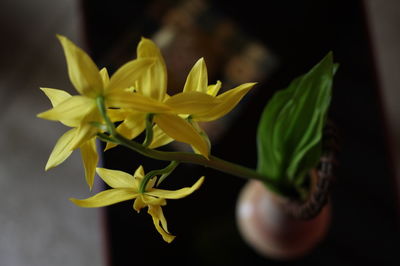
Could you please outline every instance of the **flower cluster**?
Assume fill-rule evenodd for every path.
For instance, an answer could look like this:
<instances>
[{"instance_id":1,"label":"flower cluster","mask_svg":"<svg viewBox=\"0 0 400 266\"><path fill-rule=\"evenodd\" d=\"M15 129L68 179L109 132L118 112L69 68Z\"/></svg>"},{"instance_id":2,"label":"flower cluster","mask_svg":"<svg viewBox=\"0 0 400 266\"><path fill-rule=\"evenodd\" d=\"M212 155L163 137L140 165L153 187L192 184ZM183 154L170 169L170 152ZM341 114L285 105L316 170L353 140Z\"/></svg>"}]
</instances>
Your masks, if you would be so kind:
<instances>
[{"instance_id":1,"label":"flower cluster","mask_svg":"<svg viewBox=\"0 0 400 266\"><path fill-rule=\"evenodd\" d=\"M99 69L87 54L64 36L57 36L63 48L67 62L69 78L79 95L71 95L65 91L51 88L40 88L51 101L53 108L37 115L41 118L60 122L70 128L67 132L60 137L51 153L46 166L46 170L57 166L66 160L74 150L79 149L82 156L87 185L92 188L96 172L112 188L83 200L71 199L72 202L81 207L100 207L135 198L133 208L138 211L146 206L157 230L168 243L174 239L167 229L167 223L160 206L166 205L166 199L177 199L189 195L203 183L203 176L191 187L173 191L169 191L156 188L175 168L180 160L170 159L170 165L164 169L151 171L146 175L141 165L132 176L121 171L97 168L99 158L96 148L96 137L107 142L106 149L110 149L117 145L123 145L140 152L150 152L173 141L183 142L191 146L196 156L208 160L210 155L211 145L206 133L202 130L198 122L204 122L218 119L232 110L256 83L246 83L220 94L221 82L209 85L206 65L203 57L197 61L188 75L182 92L170 96L167 92L167 68L159 48L150 40L143 37L137 47L137 58L123 65L110 78L106 68ZM143 132L147 135L144 143L138 143L133 140Z\"/></svg>"}]
</instances>

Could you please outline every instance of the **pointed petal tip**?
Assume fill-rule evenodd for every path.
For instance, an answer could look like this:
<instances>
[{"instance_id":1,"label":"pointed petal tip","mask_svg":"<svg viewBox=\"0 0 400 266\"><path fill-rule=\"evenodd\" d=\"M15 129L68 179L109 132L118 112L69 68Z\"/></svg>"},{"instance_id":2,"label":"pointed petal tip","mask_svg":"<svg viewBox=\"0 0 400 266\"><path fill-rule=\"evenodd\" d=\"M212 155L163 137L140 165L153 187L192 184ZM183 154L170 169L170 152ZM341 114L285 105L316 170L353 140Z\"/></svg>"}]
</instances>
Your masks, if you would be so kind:
<instances>
[{"instance_id":1,"label":"pointed petal tip","mask_svg":"<svg viewBox=\"0 0 400 266\"><path fill-rule=\"evenodd\" d=\"M204 183L205 177L206 176L203 176L199 178L193 186L194 186L194 190L195 190L199 189L202 184Z\"/></svg>"},{"instance_id":2,"label":"pointed petal tip","mask_svg":"<svg viewBox=\"0 0 400 266\"><path fill-rule=\"evenodd\" d=\"M249 82L248 85L252 87L258 84L258 82Z\"/></svg>"},{"instance_id":3,"label":"pointed petal tip","mask_svg":"<svg viewBox=\"0 0 400 266\"><path fill-rule=\"evenodd\" d=\"M257 82L247 82L249 83L244 83L232 89L233 90L237 89L237 91L244 91L248 92L250 90L256 85L259 83Z\"/></svg>"},{"instance_id":4,"label":"pointed petal tip","mask_svg":"<svg viewBox=\"0 0 400 266\"><path fill-rule=\"evenodd\" d=\"M37 116L35 117L43 119L43 113L45 112L42 112L35 115Z\"/></svg>"},{"instance_id":5,"label":"pointed petal tip","mask_svg":"<svg viewBox=\"0 0 400 266\"><path fill-rule=\"evenodd\" d=\"M136 211L138 213L140 213L141 208L137 206L139 205L135 204L136 200L135 200L132 206L135 212Z\"/></svg>"},{"instance_id":6,"label":"pointed petal tip","mask_svg":"<svg viewBox=\"0 0 400 266\"><path fill-rule=\"evenodd\" d=\"M49 113L53 108L48 110L37 114L36 117L39 118L49 120L54 121L54 119L49 119L48 115Z\"/></svg>"},{"instance_id":7,"label":"pointed petal tip","mask_svg":"<svg viewBox=\"0 0 400 266\"><path fill-rule=\"evenodd\" d=\"M115 147L117 145L113 146L115 145L109 145L109 144L108 142L106 146L103 150L103 152L105 152Z\"/></svg>"},{"instance_id":8,"label":"pointed petal tip","mask_svg":"<svg viewBox=\"0 0 400 266\"><path fill-rule=\"evenodd\" d=\"M66 36L60 34L56 34L56 38L62 43L66 41L70 41L69 40Z\"/></svg>"},{"instance_id":9,"label":"pointed petal tip","mask_svg":"<svg viewBox=\"0 0 400 266\"><path fill-rule=\"evenodd\" d=\"M75 198L72 197L67 200L71 201L74 205L81 207L85 207L81 204L82 200Z\"/></svg>"},{"instance_id":10,"label":"pointed petal tip","mask_svg":"<svg viewBox=\"0 0 400 266\"><path fill-rule=\"evenodd\" d=\"M81 200L74 198L72 198L72 197L67 200L71 201L74 205L81 207L82 207L80 204L80 202Z\"/></svg>"},{"instance_id":11,"label":"pointed petal tip","mask_svg":"<svg viewBox=\"0 0 400 266\"><path fill-rule=\"evenodd\" d=\"M251 89L259 83L257 82L251 82L249 83L248 84L248 89L250 90Z\"/></svg>"},{"instance_id":12,"label":"pointed petal tip","mask_svg":"<svg viewBox=\"0 0 400 266\"><path fill-rule=\"evenodd\" d=\"M57 165L52 164L54 163L47 162L45 166L45 170L46 172L53 168L57 166Z\"/></svg>"},{"instance_id":13,"label":"pointed petal tip","mask_svg":"<svg viewBox=\"0 0 400 266\"><path fill-rule=\"evenodd\" d=\"M46 87L39 87L39 88L43 93L47 94L47 92L50 92L55 90L57 89L54 89Z\"/></svg>"},{"instance_id":14,"label":"pointed petal tip","mask_svg":"<svg viewBox=\"0 0 400 266\"><path fill-rule=\"evenodd\" d=\"M202 57L200 58L196 61L195 65L201 64L202 65L206 65L205 59L206 58Z\"/></svg>"},{"instance_id":15,"label":"pointed petal tip","mask_svg":"<svg viewBox=\"0 0 400 266\"><path fill-rule=\"evenodd\" d=\"M140 42L139 42L137 47L139 48L142 45L153 45L157 47L157 46L153 41L152 39L142 36L140 40Z\"/></svg>"},{"instance_id":16,"label":"pointed petal tip","mask_svg":"<svg viewBox=\"0 0 400 266\"><path fill-rule=\"evenodd\" d=\"M163 235L163 237L164 241L168 243L168 244L172 243L172 242L175 238L177 236L172 235L168 234L170 235L164 237Z\"/></svg>"},{"instance_id":17,"label":"pointed petal tip","mask_svg":"<svg viewBox=\"0 0 400 266\"><path fill-rule=\"evenodd\" d=\"M203 157L209 161L210 159L209 158L210 154L208 152L200 155L204 156Z\"/></svg>"},{"instance_id":18,"label":"pointed petal tip","mask_svg":"<svg viewBox=\"0 0 400 266\"><path fill-rule=\"evenodd\" d=\"M89 190L91 193L93 188L94 182L94 177L93 180L87 180L87 184L89 188Z\"/></svg>"}]
</instances>

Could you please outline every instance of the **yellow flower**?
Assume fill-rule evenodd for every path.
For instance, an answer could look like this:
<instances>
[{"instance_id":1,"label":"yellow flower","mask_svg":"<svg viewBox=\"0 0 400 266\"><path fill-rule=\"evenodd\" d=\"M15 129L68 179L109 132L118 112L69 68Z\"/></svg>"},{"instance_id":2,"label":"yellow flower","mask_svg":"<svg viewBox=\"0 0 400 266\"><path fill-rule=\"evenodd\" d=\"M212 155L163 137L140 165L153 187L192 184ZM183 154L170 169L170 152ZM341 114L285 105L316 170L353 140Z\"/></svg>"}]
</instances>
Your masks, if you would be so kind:
<instances>
[{"instance_id":1,"label":"yellow flower","mask_svg":"<svg viewBox=\"0 0 400 266\"><path fill-rule=\"evenodd\" d=\"M158 189L153 187L157 178L153 178L148 182L144 192L140 192L140 186L144 176L144 171L142 165L135 171L134 176L121 171L101 168L97 168L97 174L112 188L101 192L89 198L81 200L73 198L70 199L73 203L79 206L88 208L109 206L116 203L128 200L135 199L133 207L138 213L143 207L148 207L148 212L151 216L154 224L157 230L166 242L170 243L175 237L169 233L167 226L167 222L165 218L161 206L166 206L166 199L178 199L189 195L199 188L205 178L202 177L192 186L173 191Z\"/></svg>"},{"instance_id":2,"label":"yellow flower","mask_svg":"<svg viewBox=\"0 0 400 266\"><path fill-rule=\"evenodd\" d=\"M230 112L250 90L256 83L246 83L238 86L224 93L217 95L222 85L220 81L213 85L208 85L208 77L206 65L204 59L202 58L195 63L187 77L184 87L183 92L175 95L169 98L165 101L167 105L173 106L174 111L184 116L188 117L190 122L204 138L208 140L207 136L200 127L197 122L206 122L216 120ZM164 132L158 128L155 128L154 137L153 141L150 146L150 148L155 148L166 144L174 140L166 136ZM214 105L210 105L206 102L214 102Z\"/></svg>"},{"instance_id":3,"label":"yellow flower","mask_svg":"<svg viewBox=\"0 0 400 266\"><path fill-rule=\"evenodd\" d=\"M57 142L52 152L46 165L46 170L55 167L69 157L73 150L80 148L84 164L86 181L92 188L98 157L96 150L95 137L99 129L93 126L93 122L103 122L97 106L97 101L102 98L109 107L109 102L114 103L114 98L120 98L126 96L124 89L130 87L146 70L153 63L151 59L147 59L133 60L127 63L117 70L115 74L109 79L107 71L105 68L100 71L90 57L82 50L65 37L58 35L58 38L63 48L67 63L69 77L71 82L80 95L72 96L66 92L61 90L46 88L41 88L51 101L53 108L37 115L41 118L51 120L58 121L72 128L63 135Z\"/></svg>"},{"instance_id":4,"label":"yellow flower","mask_svg":"<svg viewBox=\"0 0 400 266\"><path fill-rule=\"evenodd\" d=\"M175 106L174 108L179 110L180 112L189 114L194 121L210 121L217 120L231 111L249 91L256 83L253 82L249 83L244 83L217 96L222 84L219 80L215 85L208 85L208 78L206 65L204 59L200 58L195 64L191 70L186 80L184 87L183 92L172 97L167 103ZM190 112L191 110L186 108L186 106L179 106L179 102L183 102L183 99L193 94L192 98L200 97L200 95L208 95L214 98L217 104L211 108L196 112Z\"/></svg>"},{"instance_id":5,"label":"yellow flower","mask_svg":"<svg viewBox=\"0 0 400 266\"><path fill-rule=\"evenodd\" d=\"M188 76L182 93L171 96L167 95L167 72L165 62L159 49L150 39L142 38L137 48L138 59L154 58L155 62L151 68L137 81L133 89L136 95L140 95L152 100L154 105L154 110L158 109L154 117L154 139L149 148L156 148L175 140L190 144L196 152L208 157L210 150L210 144L208 138L198 125L196 121L210 121L218 119L233 109L245 94L253 87L255 83L248 83L241 85L236 88L217 96L221 83L217 81L217 84L208 86L207 70L204 59L200 59L193 67ZM143 105L139 105L127 104L126 107L131 110L130 115L126 115L124 122L118 127L118 132L127 138L132 139L139 135L145 128L146 111ZM108 144L108 149L115 144ZM125 113L126 110L119 110ZM125 100L120 99L120 102Z\"/></svg>"},{"instance_id":6,"label":"yellow flower","mask_svg":"<svg viewBox=\"0 0 400 266\"><path fill-rule=\"evenodd\" d=\"M209 153L209 145L199 133L193 125L183 118L179 116L179 111L174 111L174 105L165 104L170 97L167 93L167 70L164 60L158 47L150 39L142 38L137 48L137 55L138 59L145 59L152 58L155 62L137 81L133 87L133 94L144 100L142 105L136 103L134 104L129 103L129 99L118 99L117 102L122 109L118 111L113 111L112 117L117 116L121 112L125 113L124 121L118 126L117 130L120 134L129 139L133 139L144 131L146 116L149 112L154 114L153 121L157 126L168 138L189 144L196 148L203 156L208 157ZM192 108L199 108L203 111L216 105L211 96L206 99L181 99L192 105ZM106 150L116 145L108 143Z\"/></svg>"},{"instance_id":7,"label":"yellow flower","mask_svg":"<svg viewBox=\"0 0 400 266\"><path fill-rule=\"evenodd\" d=\"M67 159L75 148L75 145L80 148L84 167L86 180L90 188L92 187L96 168L98 161L98 155L96 149L96 144L94 136L96 133L97 129L86 123L78 124L73 120L69 120L67 117L59 121L74 128L69 130L60 137L52 151L45 168L47 170L52 168L60 164ZM48 97L52 103L53 107L56 108L62 102L73 97L64 91L50 88L40 88ZM89 119L89 115L86 117ZM92 120L95 120L94 116Z\"/></svg>"}]
</instances>

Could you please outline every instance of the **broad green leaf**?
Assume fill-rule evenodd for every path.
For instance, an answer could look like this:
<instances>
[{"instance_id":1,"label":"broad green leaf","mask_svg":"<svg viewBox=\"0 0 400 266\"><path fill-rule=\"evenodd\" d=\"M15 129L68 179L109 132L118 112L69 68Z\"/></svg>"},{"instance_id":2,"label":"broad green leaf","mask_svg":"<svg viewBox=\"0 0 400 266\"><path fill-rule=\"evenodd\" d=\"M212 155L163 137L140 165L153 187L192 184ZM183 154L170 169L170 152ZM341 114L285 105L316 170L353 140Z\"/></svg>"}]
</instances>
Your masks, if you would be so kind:
<instances>
[{"instance_id":1,"label":"broad green leaf","mask_svg":"<svg viewBox=\"0 0 400 266\"><path fill-rule=\"evenodd\" d=\"M297 78L284 90L277 92L266 106L260 120L257 134L258 152L258 171L263 174L272 178L288 183L298 183L311 168L315 167L318 162L321 151L321 143L322 135L331 98L331 92L333 76L337 69L337 65L333 63L333 58L332 53L328 53L322 60L307 73Z\"/></svg>"}]
</instances>

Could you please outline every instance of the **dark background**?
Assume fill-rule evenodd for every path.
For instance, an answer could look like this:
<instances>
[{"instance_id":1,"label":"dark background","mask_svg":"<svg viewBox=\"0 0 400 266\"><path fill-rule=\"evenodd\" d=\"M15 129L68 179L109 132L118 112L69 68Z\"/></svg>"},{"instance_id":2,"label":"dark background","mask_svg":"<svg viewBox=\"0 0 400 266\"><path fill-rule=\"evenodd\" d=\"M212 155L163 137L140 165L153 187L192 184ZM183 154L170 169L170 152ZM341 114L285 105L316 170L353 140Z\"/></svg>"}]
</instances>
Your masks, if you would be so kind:
<instances>
[{"instance_id":1,"label":"dark background","mask_svg":"<svg viewBox=\"0 0 400 266\"><path fill-rule=\"evenodd\" d=\"M213 143L212 153L216 156L254 168L256 164L256 151L255 134L259 117L265 104L275 91L285 88L292 79L305 72L316 63L329 51L333 51L335 60L341 64L335 79L330 117L337 126L340 138L341 148L338 157L339 164L332 193L333 215L330 230L326 238L310 255L292 262L279 262L260 257L244 243L238 232L235 221L235 206L238 194L245 181L212 170L190 165L180 166L174 174L174 184L178 187L190 185L202 175L206 175L206 181L201 189L189 197L178 201L169 201L164 211L171 232L178 236L172 244L165 244L155 230L149 215L143 211L139 214L132 210L132 202L123 203L107 208L106 216L109 264L114 266L171 263L198 265L363 265L370 263L378 265L398 265L399 234L394 177L386 138L378 85L376 77L364 9L361 1L318 1L314 0L290 1L212 1L213 9L234 21L241 31L262 43L274 53L279 63L265 82L260 83L250 99L252 103L242 107L236 121L230 125L225 134L217 143ZM115 1L85 0L82 4L86 40L92 55L99 65L108 65L111 69L120 62L120 57L110 55L110 51L119 46L118 41L130 34L134 44L143 36L150 36L160 26L154 14L162 15L171 5L172 1ZM148 169L164 165L119 148L104 153L104 166L132 172L140 163Z\"/></svg>"}]
</instances>

